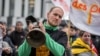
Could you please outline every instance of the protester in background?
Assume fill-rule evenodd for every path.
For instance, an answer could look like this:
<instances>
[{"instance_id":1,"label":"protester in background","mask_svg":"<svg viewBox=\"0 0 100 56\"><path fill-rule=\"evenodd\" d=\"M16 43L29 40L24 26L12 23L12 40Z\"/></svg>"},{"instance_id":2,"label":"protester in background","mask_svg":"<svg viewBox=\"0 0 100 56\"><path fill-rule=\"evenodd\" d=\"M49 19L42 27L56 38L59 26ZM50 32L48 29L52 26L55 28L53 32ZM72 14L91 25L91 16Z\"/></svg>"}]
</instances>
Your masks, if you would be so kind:
<instances>
[{"instance_id":1,"label":"protester in background","mask_svg":"<svg viewBox=\"0 0 100 56\"><path fill-rule=\"evenodd\" d=\"M95 50L94 52L93 48L95 48L93 45L92 43L91 45L91 34L87 32L83 31L81 31L78 38L73 42L72 46L72 50L71 50L73 55L76 56L98 56L96 52ZM92 47L90 46L92 45Z\"/></svg>"},{"instance_id":2,"label":"protester in background","mask_svg":"<svg viewBox=\"0 0 100 56\"><path fill-rule=\"evenodd\" d=\"M11 40L14 45L14 46L16 49L15 53L17 53L15 55L17 56L18 54L18 50L17 52L18 47L22 44L25 38L25 31L23 29L23 23L21 21L17 21L16 23L15 30L10 34L9 35L9 36Z\"/></svg>"},{"instance_id":3,"label":"protester in background","mask_svg":"<svg viewBox=\"0 0 100 56\"><path fill-rule=\"evenodd\" d=\"M71 37L67 34L69 34L68 30L69 32L68 24L67 20L62 20L61 24L59 25L59 29L64 32L65 32L67 37ZM69 42L71 41L68 41L66 45L67 46L66 49L66 55L68 56L72 56L71 51L70 45Z\"/></svg>"},{"instance_id":4,"label":"protester in background","mask_svg":"<svg viewBox=\"0 0 100 56\"><path fill-rule=\"evenodd\" d=\"M96 48L98 52L98 56L100 56L100 36L99 36L92 34L91 39L92 37L92 41Z\"/></svg>"},{"instance_id":5,"label":"protester in background","mask_svg":"<svg viewBox=\"0 0 100 56\"><path fill-rule=\"evenodd\" d=\"M13 51L12 48L8 42L9 40L7 38L8 41L7 41L3 39L7 37L5 37L6 35L6 27L7 29L6 24L5 22L0 22L0 25L2 25L2 30L1 28L2 32L0 35L2 35L2 46L1 44L2 48L2 56L12 56Z\"/></svg>"},{"instance_id":6,"label":"protester in background","mask_svg":"<svg viewBox=\"0 0 100 56\"><path fill-rule=\"evenodd\" d=\"M78 30L75 26L71 25L69 31L70 39L69 37L70 45L72 45L72 44L76 39L78 36L77 30Z\"/></svg>"},{"instance_id":7,"label":"protester in background","mask_svg":"<svg viewBox=\"0 0 100 56\"><path fill-rule=\"evenodd\" d=\"M25 39L25 33L23 29L23 23L20 21L18 21L16 22L15 31L12 32L9 36L11 39L16 49L20 46L18 45L21 45L22 44L24 39Z\"/></svg>"},{"instance_id":8,"label":"protester in background","mask_svg":"<svg viewBox=\"0 0 100 56\"><path fill-rule=\"evenodd\" d=\"M15 56L15 51L16 50L13 43L12 42L11 39L8 37L8 34L7 34L7 26L5 22L3 22L3 41L8 43L7 44L8 44L7 46L9 47L10 46L12 50L12 52L10 53L10 56ZM6 53L3 53L4 56ZM5 44L4 46L6 46ZM8 45L10 45L8 46ZM5 48L4 49L5 49Z\"/></svg>"},{"instance_id":9,"label":"protester in background","mask_svg":"<svg viewBox=\"0 0 100 56\"><path fill-rule=\"evenodd\" d=\"M3 24L0 20L0 56L2 56L2 42L3 40L2 41L3 36L2 32L3 34Z\"/></svg>"}]
</instances>

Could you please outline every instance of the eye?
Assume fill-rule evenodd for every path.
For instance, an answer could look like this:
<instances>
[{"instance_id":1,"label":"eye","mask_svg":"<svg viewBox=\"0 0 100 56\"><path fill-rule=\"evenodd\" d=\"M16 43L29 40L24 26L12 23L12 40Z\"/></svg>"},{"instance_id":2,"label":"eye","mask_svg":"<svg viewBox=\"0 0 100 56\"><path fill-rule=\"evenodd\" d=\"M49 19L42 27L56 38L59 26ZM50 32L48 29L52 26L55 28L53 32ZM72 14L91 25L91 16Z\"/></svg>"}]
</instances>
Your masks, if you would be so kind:
<instances>
[{"instance_id":1,"label":"eye","mask_svg":"<svg viewBox=\"0 0 100 56\"><path fill-rule=\"evenodd\" d=\"M54 15L57 16L56 12Z\"/></svg>"},{"instance_id":2,"label":"eye","mask_svg":"<svg viewBox=\"0 0 100 56\"><path fill-rule=\"evenodd\" d=\"M56 13L53 15L60 17L58 18L62 18L62 16Z\"/></svg>"},{"instance_id":3,"label":"eye","mask_svg":"<svg viewBox=\"0 0 100 56\"><path fill-rule=\"evenodd\" d=\"M63 17L59 15L59 18L61 18Z\"/></svg>"},{"instance_id":4,"label":"eye","mask_svg":"<svg viewBox=\"0 0 100 56\"><path fill-rule=\"evenodd\" d=\"M89 35L84 35L84 37L92 37Z\"/></svg>"}]
</instances>

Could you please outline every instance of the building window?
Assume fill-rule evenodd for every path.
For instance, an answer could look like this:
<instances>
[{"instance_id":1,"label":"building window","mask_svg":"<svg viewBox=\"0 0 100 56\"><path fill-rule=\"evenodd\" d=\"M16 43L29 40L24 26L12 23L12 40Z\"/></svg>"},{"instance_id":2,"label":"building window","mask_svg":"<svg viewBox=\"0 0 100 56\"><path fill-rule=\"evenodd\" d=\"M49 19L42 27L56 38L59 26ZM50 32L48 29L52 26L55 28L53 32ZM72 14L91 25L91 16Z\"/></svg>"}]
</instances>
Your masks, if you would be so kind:
<instances>
[{"instance_id":1,"label":"building window","mask_svg":"<svg viewBox=\"0 0 100 56\"><path fill-rule=\"evenodd\" d=\"M14 16L14 1L16 0L10 0L10 4L9 2L10 6L9 11L9 16Z\"/></svg>"},{"instance_id":2,"label":"building window","mask_svg":"<svg viewBox=\"0 0 100 56\"><path fill-rule=\"evenodd\" d=\"M22 0L22 12L21 16L24 17L24 12L25 4L25 0Z\"/></svg>"},{"instance_id":3,"label":"building window","mask_svg":"<svg viewBox=\"0 0 100 56\"><path fill-rule=\"evenodd\" d=\"M5 6L5 0L2 0L2 16L4 16L4 12Z\"/></svg>"},{"instance_id":4,"label":"building window","mask_svg":"<svg viewBox=\"0 0 100 56\"><path fill-rule=\"evenodd\" d=\"M33 15L34 11L34 5L35 1L33 0L29 0L29 9L28 13L29 15Z\"/></svg>"}]
</instances>

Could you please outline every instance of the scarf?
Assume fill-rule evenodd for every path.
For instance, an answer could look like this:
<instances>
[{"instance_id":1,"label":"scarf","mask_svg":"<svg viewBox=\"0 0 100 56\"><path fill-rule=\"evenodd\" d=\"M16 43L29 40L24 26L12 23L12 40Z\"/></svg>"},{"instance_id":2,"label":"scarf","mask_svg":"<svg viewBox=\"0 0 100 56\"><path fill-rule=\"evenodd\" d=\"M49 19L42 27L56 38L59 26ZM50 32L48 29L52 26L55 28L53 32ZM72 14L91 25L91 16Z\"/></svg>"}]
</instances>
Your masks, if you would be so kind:
<instances>
[{"instance_id":1,"label":"scarf","mask_svg":"<svg viewBox=\"0 0 100 56\"><path fill-rule=\"evenodd\" d=\"M55 26L56 27L54 27L50 25L45 22L44 21L44 25L46 29L55 31L56 30L59 28Z\"/></svg>"},{"instance_id":2,"label":"scarf","mask_svg":"<svg viewBox=\"0 0 100 56\"><path fill-rule=\"evenodd\" d=\"M80 37L76 39L72 45L72 51L71 49L73 55L74 54L78 54L86 52L90 52L94 54L94 51L92 51L92 48L87 44L82 41Z\"/></svg>"}]
</instances>

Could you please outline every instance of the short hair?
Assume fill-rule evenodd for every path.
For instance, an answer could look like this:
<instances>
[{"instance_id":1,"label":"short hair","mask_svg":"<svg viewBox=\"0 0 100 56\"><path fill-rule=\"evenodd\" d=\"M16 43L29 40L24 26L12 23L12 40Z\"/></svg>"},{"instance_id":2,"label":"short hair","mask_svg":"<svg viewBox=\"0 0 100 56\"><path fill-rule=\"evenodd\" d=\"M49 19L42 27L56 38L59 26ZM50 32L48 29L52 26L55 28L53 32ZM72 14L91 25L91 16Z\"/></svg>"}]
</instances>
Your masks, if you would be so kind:
<instances>
[{"instance_id":1,"label":"short hair","mask_svg":"<svg viewBox=\"0 0 100 56\"><path fill-rule=\"evenodd\" d=\"M17 20L16 25L19 23L23 25L24 24L20 21L18 21Z\"/></svg>"},{"instance_id":2,"label":"short hair","mask_svg":"<svg viewBox=\"0 0 100 56\"><path fill-rule=\"evenodd\" d=\"M62 27L68 27L66 20L62 20L59 26Z\"/></svg>"},{"instance_id":3,"label":"short hair","mask_svg":"<svg viewBox=\"0 0 100 56\"><path fill-rule=\"evenodd\" d=\"M58 8L59 8L63 11L64 10L60 7L57 6L53 7L48 11L51 12L53 11L53 9Z\"/></svg>"},{"instance_id":4,"label":"short hair","mask_svg":"<svg viewBox=\"0 0 100 56\"><path fill-rule=\"evenodd\" d=\"M29 16L27 16L26 19L26 23L28 26L31 21L32 23L35 22L37 22L36 18L31 15Z\"/></svg>"},{"instance_id":5,"label":"short hair","mask_svg":"<svg viewBox=\"0 0 100 56\"><path fill-rule=\"evenodd\" d=\"M3 25L3 22L1 20L0 23L1 24Z\"/></svg>"},{"instance_id":6,"label":"short hair","mask_svg":"<svg viewBox=\"0 0 100 56\"><path fill-rule=\"evenodd\" d=\"M2 21L0 21L0 24L5 25L7 25L7 23Z\"/></svg>"}]
</instances>

